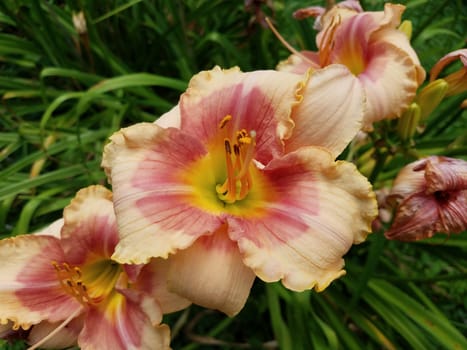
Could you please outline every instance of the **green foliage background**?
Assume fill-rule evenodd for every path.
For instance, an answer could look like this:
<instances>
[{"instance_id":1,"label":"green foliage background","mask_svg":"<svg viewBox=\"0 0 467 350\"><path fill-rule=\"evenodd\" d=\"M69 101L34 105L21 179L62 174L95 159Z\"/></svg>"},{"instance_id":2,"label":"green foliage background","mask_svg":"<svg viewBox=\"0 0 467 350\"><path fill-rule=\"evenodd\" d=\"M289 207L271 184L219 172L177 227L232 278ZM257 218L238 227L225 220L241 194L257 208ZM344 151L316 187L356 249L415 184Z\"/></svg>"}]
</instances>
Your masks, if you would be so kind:
<instances>
[{"instance_id":1,"label":"green foliage background","mask_svg":"<svg viewBox=\"0 0 467 350\"><path fill-rule=\"evenodd\" d=\"M77 190L88 185L106 182L100 163L103 146L110 135L121 127L141 121L153 121L176 104L192 75L216 65L223 67L240 66L243 70L272 69L290 54L261 22L262 15L269 16L283 36L297 49L315 49L313 19L298 21L292 18L293 10L312 5L324 5L323 1L314 1L154 0L55 1L21 0L3 0L0 4L0 227L0 238L31 232L58 218ZM411 244L386 241L381 232L376 232L363 244L354 247L346 257L347 274L322 293L310 292L296 293L285 290L280 284L267 284L257 281L245 309L235 319L194 306L185 311L167 316L165 321L172 327L174 349L200 349L269 348L292 349L467 349L467 254L467 237L465 233L447 238L443 236ZM467 113L458 107L465 95L447 99L429 119L424 132L416 135L410 143L400 142L395 133L397 121L385 122L378 125L366 150L357 150L352 158L371 179L376 188L388 186L401 167L414 159L414 155L442 154L466 159L467 153ZM466 46L467 8L460 1L400 1L408 7L403 17L413 22L412 42L427 72L444 54ZM79 34L73 24L72 15L82 10L86 18L87 32ZM384 1L360 1L365 10L382 10ZM0 349L21 349L21 344L0 343ZM365 156L370 149L371 163Z\"/></svg>"}]
</instances>

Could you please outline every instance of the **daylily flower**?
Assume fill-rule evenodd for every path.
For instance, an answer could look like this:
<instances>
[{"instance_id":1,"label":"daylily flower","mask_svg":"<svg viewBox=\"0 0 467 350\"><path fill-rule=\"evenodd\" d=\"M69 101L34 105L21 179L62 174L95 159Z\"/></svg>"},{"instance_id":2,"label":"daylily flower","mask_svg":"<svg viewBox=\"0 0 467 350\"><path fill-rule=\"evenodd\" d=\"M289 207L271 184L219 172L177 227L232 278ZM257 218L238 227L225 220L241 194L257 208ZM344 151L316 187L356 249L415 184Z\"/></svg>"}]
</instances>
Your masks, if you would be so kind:
<instances>
[{"instance_id":1,"label":"daylily flower","mask_svg":"<svg viewBox=\"0 0 467 350\"><path fill-rule=\"evenodd\" d=\"M435 81L444 68L459 58L463 66L458 70L444 77L443 80L449 85L445 96L455 95L467 91L467 49L461 49L452 52L446 55L439 60L433 67L430 72L430 82Z\"/></svg>"},{"instance_id":2,"label":"daylily flower","mask_svg":"<svg viewBox=\"0 0 467 350\"><path fill-rule=\"evenodd\" d=\"M354 243L362 242L366 237L376 210L374 195L368 182L351 163L333 160L360 129L364 96L347 69L338 66L315 73L308 82L306 76L273 71L240 72L237 68L226 70L217 68L194 75L177 106L160 119L160 124L142 123L125 128L114 134L105 149L102 164L113 186L115 208L121 239L112 258L121 263L144 263L153 256L172 259L169 275L169 289L198 304L234 315L243 307L255 276L269 282L281 280L286 287L295 290L315 289L321 291L333 280L344 274L342 257Z\"/></svg>"},{"instance_id":3,"label":"daylily flower","mask_svg":"<svg viewBox=\"0 0 467 350\"><path fill-rule=\"evenodd\" d=\"M169 328L160 324L164 309L158 302L158 295L166 296L164 279L159 279L160 283L139 281L140 276L148 277L146 270L150 269L152 276L166 277L162 268L157 275L153 260L148 266L130 266L120 265L110 259L118 240L117 230L111 192L101 186L93 186L79 191L69 206L65 208L63 218L38 234L24 235L6 239L0 241L0 301L0 324L13 321L13 329L33 327L29 341L39 341L34 347L45 341L49 343L55 341L60 343L62 328L71 324L69 332L73 330L78 344L82 349L169 349ZM185 307L188 302L173 294L169 306L175 309ZM53 328L51 334L39 342L40 337ZM62 236L56 237L59 229ZM136 288L144 283L145 288ZM173 300L180 301L176 306ZM167 264L161 260L162 266Z\"/></svg>"},{"instance_id":4,"label":"daylily flower","mask_svg":"<svg viewBox=\"0 0 467 350\"><path fill-rule=\"evenodd\" d=\"M386 3L383 11L373 12L361 12L347 8L335 6L324 14L321 19L322 29L316 37L318 52L304 51L291 55L288 60L279 64L277 69L283 71L302 73L310 68L317 69L334 64L343 64L352 72L365 91L367 98L367 108L364 120L364 129L371 130L374 122L384 119L398 117L407 108L414 98L417 88L425 80L425 72L406 35L397 29L405 6Z\"/></svg>"},{"instance_id":5,"label":"daylily flower","mask_svg":"<svg viewBox=\"0 0 467 350\"><path fill-rule=\"evenodd\" d=\"M433 236L437 232L449 234L461 232L467 230L467 161L440 156L431 156L409 164L400 171L394 182L389 198L398 205L392 225L385 235L388 239L395 239L403 241L413 241Z\"/></svg>"}]
</instances>

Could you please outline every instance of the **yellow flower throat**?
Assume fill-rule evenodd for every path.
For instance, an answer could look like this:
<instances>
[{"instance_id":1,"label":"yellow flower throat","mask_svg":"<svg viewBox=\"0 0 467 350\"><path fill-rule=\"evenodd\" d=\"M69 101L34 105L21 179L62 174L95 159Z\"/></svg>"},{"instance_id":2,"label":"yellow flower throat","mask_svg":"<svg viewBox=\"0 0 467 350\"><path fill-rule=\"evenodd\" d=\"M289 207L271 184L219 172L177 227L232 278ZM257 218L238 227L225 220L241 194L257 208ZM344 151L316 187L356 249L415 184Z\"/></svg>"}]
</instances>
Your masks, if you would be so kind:
<instances>
[{"instance_id":1,"label":"yellow flower throat","mask_svg":"<svg viewBox=\"0 0 467 350\"><path fill-rule=\"evenodd\" d=\"M252 187L252 177L250 173L250 166L253 159L256 143L256 132L253 130L248 133L244 128L235 132L235 136L234 140L227 137L224 139L226 170L226 178L223 184L216 184L217 197L226 203L231 204L246 197ZM230 114L223 118L218 125L222 131L232 118Z\"/></svg>"},{"instance_id":2,"label":"yellow flower throat","mask_svg":"<svg viewBox=\"0 0 467 350\"><path fill-rule=\"evenodd\" d=\"M63 289L69 294L75 298L83 305L96 305L106 298L112 291L120 275L121 271L120 265L107 259L103 259L85 265L81 268L76 266L72 267L66 262L60 264L54 261L52 264L55 268L58 279Z\"/></svg>"}]
</instances>

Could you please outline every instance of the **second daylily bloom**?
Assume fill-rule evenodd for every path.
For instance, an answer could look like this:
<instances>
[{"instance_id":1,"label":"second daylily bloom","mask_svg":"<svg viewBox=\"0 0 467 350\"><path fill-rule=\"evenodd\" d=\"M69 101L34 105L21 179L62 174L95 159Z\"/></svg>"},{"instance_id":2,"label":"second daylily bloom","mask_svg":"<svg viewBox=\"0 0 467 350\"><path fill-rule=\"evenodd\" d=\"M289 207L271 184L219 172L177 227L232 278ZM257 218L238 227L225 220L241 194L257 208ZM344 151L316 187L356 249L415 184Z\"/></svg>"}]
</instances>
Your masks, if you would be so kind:
<instances>
[{"instance_id":1,"label":"second daylily bloom","mask_svg":"<svg viewBox=\"0 0 467 350\"><path fill-rule=\"evenodd\" d=\"M219 309L230 315L236 314L244 305L255 276L268 282L281 280L286 287L299 291L311 288L321 291L333 280L344 274L342 257L354 243L362 242L367 235L376 212L374 194L369 183L352 164L334 159L360 128L363 95L346 69L335 67L315 74L308 82L306 76L274 71L241 72L237 69L223 70L218 68L198 74L191 80L177 107L161 118L160 124L141 123L121 130L113 135L105 150L102 164L113 186L115 209L121 237L113 258L121 263L144 263L153 257L169 258L173 263L169 273L169 288L201 306Z\"/></svg>"},{"instance_id":2,"label":"second daylily bloom","mask_svg":"<svg viewBox=\"0 0 467 350\"><path fill-rule=\"evenodd\" d=\"M437 232L449 234L461 232L467 230L467 161L440 156L432 156L412 163L404 167L397 176L390 194L389 200L397 203L397 208L392 226L385 234L387 238L405 241L413 241L433 236Z\"/></svg>"},{"instance_id":3,"label":"second daylily bloom","mask_svg":"<svg viewBox=\"0 0 467 350\"><path fill-rule=\"evenodd\" d=\"M155 270L153 266L126 266L118 264L110 259L118 240L111 192L100 186L92 186L80 191L64 211L64 220L35 235L24 235L0 241L0 258L3 262L0 266L0 296L2 305L0 309L0 322L13 321L13 328L34 326L30 340L37 342L42 335L55 326L57 331L70 322L78 323L74 337L81 349L169 349L169 327L160 324L163 310L158 302L159 290L165 299L165 280L161 280L158 287L151 290L147 286L157 286L152 282L144 288L137 288L140 276L146 274L145 269ZM180 301L174 308L187 306L188 302L174 295L174 299ZM56 235L61 225L60 238Z\"/></svg>"},{"instance_id":4,"label":"second daylily bloom","mask_svg":"<svg viewBox=\"0 0 467 350\"><path fill-rule=\"evenodd\" d=\"M384 119L398 117L411 103L418 87L425 80L425 71L421 66L419 60L406 35L397 29L405 6L386 3L384 11L372 12L361 12L347 8L336 6L324 14L321 19L322 30L317 36L318 52L304 51L292 55L288 61L280 63L277 69L301 74L309 68L317 69L334 64L341 64L346 66L354 75L364 89L367 97L367 107L364 123L364 129L371 129L372 123Z\"/></svg>"}]
</instances>

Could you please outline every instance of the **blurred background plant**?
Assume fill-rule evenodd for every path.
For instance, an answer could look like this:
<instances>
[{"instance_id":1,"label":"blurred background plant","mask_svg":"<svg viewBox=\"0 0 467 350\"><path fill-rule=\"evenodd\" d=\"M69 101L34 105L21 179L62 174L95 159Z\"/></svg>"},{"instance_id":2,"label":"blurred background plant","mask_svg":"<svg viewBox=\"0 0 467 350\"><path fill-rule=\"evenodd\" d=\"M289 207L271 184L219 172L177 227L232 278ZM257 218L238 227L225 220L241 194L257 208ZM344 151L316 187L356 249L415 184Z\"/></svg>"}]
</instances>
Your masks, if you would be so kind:
<instances>
[{"instance_id":1,"label":"blurred background plant","mask_svg":"<svg viewBox=\"0 0 467 350\"><path fill-rule=\"evenodd\" d=\"M217 65L225 68L237 65L243 70L272 69L289 54L266 26L263 18L268 15L284 37L297 49L315 49L313 19L295 20L291 14L300 7L324 5L324 1L246 0L134 0L76 1L3 0L0 4L0 164L0 238L34 231L56 219L78 189L93 184L106 182L100 163L103 146L110 135L121 127L141 121L152 121L175 105L192 74ZM467 349L467 235L439 236L416 243L389 242L382 235L388 224L384 223L364 244L354 247L346 257L347 274L321 293L309 292L293 293L276 284L255 283L245 309L235 319L195 306L165 318L172 328L174 349L233 349L237 348L324 349ZM413 136L402 139L397 132L397 121L382 121L362 147L353 145L341 156L353 160L378 189L388 187L401 167L420 156L438 154L467 159L467 112L459 107L466 94L445 99ZM413 25L412 43L427 71L446 53L466 46L467 9L461 1L400 0L407 8L403 18L411 20ZM383 10L383 0L360 1L364 10ZM0 342L0 349L22 349L24 344Z\"/></svg>"}]
</instances>

